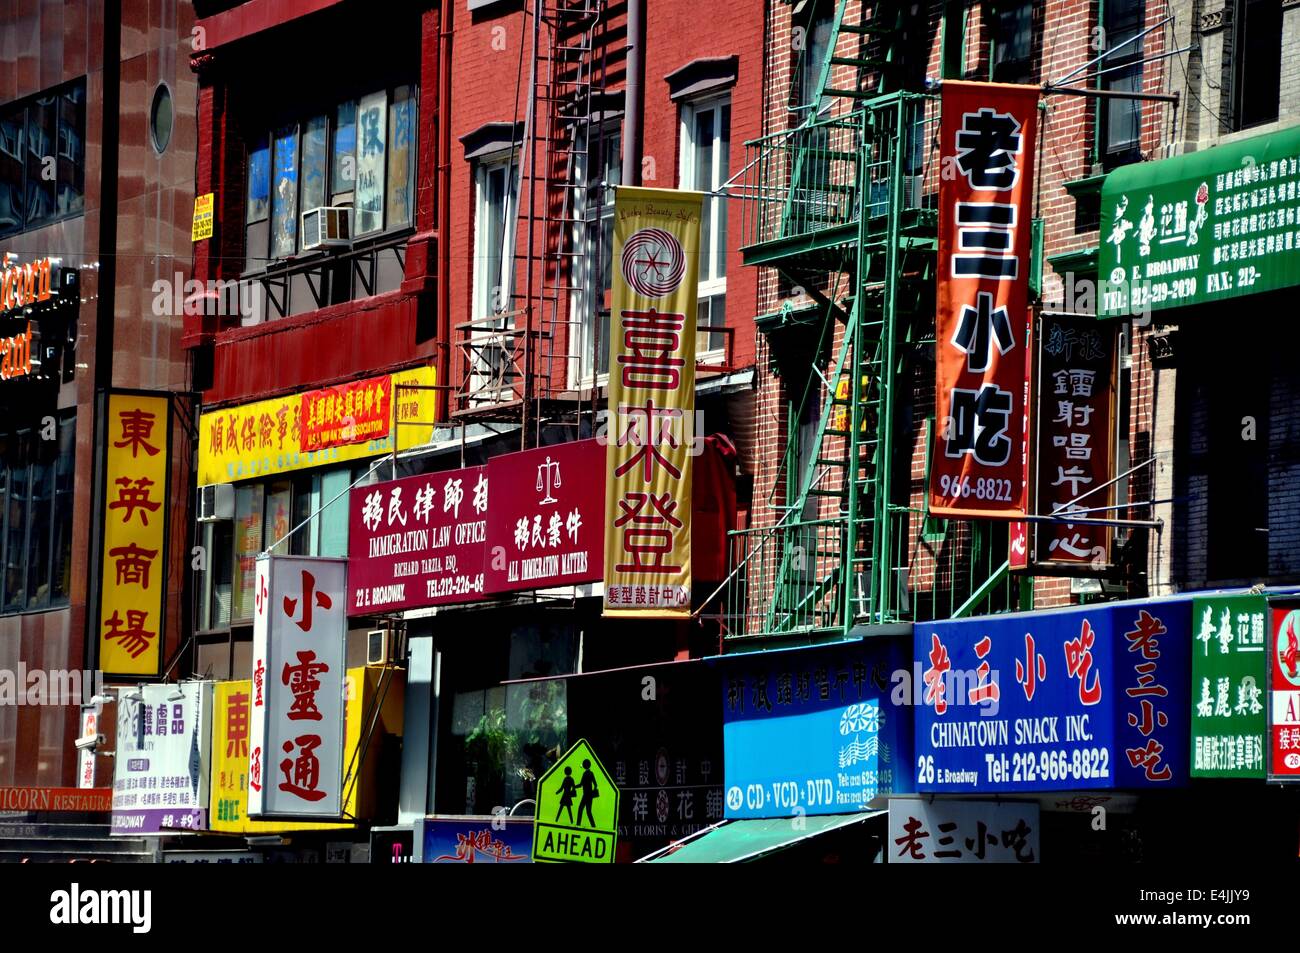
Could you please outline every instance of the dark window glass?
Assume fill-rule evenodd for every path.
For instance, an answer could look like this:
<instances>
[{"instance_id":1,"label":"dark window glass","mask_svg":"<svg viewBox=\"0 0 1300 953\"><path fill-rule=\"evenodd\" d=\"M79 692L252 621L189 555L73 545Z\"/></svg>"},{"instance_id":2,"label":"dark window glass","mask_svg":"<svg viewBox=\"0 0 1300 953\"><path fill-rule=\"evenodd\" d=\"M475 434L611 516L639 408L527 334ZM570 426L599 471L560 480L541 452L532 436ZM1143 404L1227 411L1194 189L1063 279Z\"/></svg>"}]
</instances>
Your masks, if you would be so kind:
<instances>
[{"instance_id":1,"label":"dark window glass","mask_svg":"<svg viewBox=\"0 0 1300 953\"><path fill-rule=\"evenodd\" d=\"M303 211L326 205L327 128L326 117L322 115L310 120L303 126L301 184L302 198L301 206Z\"/></svg>"},{"instance_id":2,"label":"dark window glass","mask_svg":"<svg viewBox=\"0 0 1300 953\"><path fill-rule=\"evenodd\" d=\"M1099 88L1120 92L1136 92L1142 90L1142 60L1144 43L1136 38L1143 28L1145 13L1143 0L1103 0L1102 27L1107 49L1112 51L1096 68L1107 71L1099 79ZM1103 166L1108 169L1140 159L1141 100L1108 97L1098 101L1098 138Z\"/></svg>"},{"instance_id":3,"label":"dark window glass","mask_svg":"<svg viewBox=\"0 0 1300 953\"><path fill-rule=\"evenodd\" d=\"M7 439L5 448L8 471L8 486L4 544L5 548L4 611L21 611L25 608L26 560L27 530L29 519L30 479L30 431L21 431Z\"/></svg>"},{"instance_id":4,"label":"dark window glass","mask_svg":"<svg viewBox=\"0 0 1300 953\"><path fill-rule=\"evenodd\" d=\"M338 108L333 134L331 168L331 189L332 197L336 198L353 192L356 173L356 103L352 101L342 103Z\"/></svg>"},{"instance_id":5,"label":"dark window glass","mask_svg":"<svg viewBox=\"0 0 1300 953\"><path fill-rule=\"evenodd\" d=\"M25 109L20 106L9 106L0 111L0 235L11 234L23 229L25 218L24 184L25 174Z\"/></svg>"},{"instance_id":6,"label":"dark window glass","mask_svg":"<svg viewBox=\"0 0 1300 953\"><path fill-rule=\"evenodd\" d=\"M992 32L990 58L992 66L992 79L997 82L1024 83L1032 81L1032 3L1002 4L994 10L992 16Z\"/></svg>"},{"instance_id":7,"label":"dark window glass","mask_svg":"<svg viewBox=\"0 0 1300 953\"><path fill-rule=\"evenodd\" d=\"M57 214L61 216L78 214L84 210L84 175L85 90L83 85L77 84L70 88L60 97L59 106L57 202Z\"/></svg>"},{"instance_id":8,"label":"dark window glass","mask_svg":"<svg viewBox=\"0 0 1300 953\"><path fill-rule=\"evenodd\" d=\"M31 227L52 221L57 216L56 203L57 182L58 96L45 96L31 102L27 110L27 183L26 196L27 226Z\"/></svg>"},{"instance_id":9,"label":"dark window glass","mask_svg":"<svg viewBox=\"0 0 1300 953\"><path fill-rule=\"evenodd\" d=\"M166 150L172 134L173 120L172 102L170 92L166 86L160 84L155 91L151 108L151 134L155 150L160 154Z\"/></svg>"},{"instance_id":10,"label":"dark window glass","mask_svg":"<svg viewBox=\"0 0 1300 953\"><path fill-rule=\"evenodd\" d=\"M74 496L76 427L75 416L67 416L59 424L59 452L55 467L55 476L52 545L51 580L52 602L57 603L67 600L71 592L72 531Z\"/></svg>"},{"instance_id":11,"label":"dark window glass","mask_svg":"<svg viewBox=\"0 0 1300 953\"><path fill-rule=\"evenodd\" d=\"M1232 31L1234 83L1234 129L1241 129L1276 121L1279 115L1282 41L1281 0L1237 0Z\"/></svg>"}]
</instances>

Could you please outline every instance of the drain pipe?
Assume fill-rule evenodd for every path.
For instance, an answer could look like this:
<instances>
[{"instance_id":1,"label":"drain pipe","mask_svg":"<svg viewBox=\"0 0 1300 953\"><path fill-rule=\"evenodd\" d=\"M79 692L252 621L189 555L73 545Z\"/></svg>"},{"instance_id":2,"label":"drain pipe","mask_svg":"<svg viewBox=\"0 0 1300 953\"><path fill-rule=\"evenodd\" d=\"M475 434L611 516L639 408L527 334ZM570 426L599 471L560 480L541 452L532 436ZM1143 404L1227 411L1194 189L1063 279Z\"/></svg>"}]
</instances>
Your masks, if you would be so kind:
<instances>
[{"instance_id":1,"label":"drain pipe","mask_svg":"<svg viewBox=\"0 0 1300 953\"><path fill-rule=\"evenodd\" d=\"M621 180L623 185L636 186L641 184L641 151L645 60L644 56L645 36L645 0L628 0L627 29L628 42L625 118L623 127Z\"/></svg>"},{"instance_id":2,"label":"drain pipe","mask_svg":"<svg viewBox=\"0 0 1300 953\"><path fill-rule=\"evenodd\" d=\"M438 267L436 299L438 338L442 343L439 365L440 384L447 385L451 367L452 338L451 297L449 282L451 255L450 197L451 193L451 99L453 12L457 0L441 0L438 64L439 82L437 169L437 195ZM437 391L439 404L451 400L450 390ZM440 408L439 420L450 416L452 407Z\"/></svg>"}]
</instances>

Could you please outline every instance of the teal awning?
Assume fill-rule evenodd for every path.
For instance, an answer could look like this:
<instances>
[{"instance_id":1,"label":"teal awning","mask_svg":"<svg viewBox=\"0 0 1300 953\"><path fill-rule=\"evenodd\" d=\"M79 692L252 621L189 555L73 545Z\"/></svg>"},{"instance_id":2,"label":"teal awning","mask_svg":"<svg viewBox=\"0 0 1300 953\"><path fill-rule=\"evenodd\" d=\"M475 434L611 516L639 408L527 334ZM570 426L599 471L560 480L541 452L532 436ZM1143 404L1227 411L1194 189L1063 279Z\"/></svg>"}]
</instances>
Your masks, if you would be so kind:
<instances>
[{"instance_id":1,"label":"teal awning","mask_svg":"<svg viewBox=\"0 0 1300 953\"><path fill-rule=\"evenodd\" d=\"M737 820L727 821L709 830L647 858L648 862L691 863L729 863L754 860L792 846L807 839L887 814L884 810L831 815L803 816L797 829L793 817Z\"/></svg>"}]
</instances>

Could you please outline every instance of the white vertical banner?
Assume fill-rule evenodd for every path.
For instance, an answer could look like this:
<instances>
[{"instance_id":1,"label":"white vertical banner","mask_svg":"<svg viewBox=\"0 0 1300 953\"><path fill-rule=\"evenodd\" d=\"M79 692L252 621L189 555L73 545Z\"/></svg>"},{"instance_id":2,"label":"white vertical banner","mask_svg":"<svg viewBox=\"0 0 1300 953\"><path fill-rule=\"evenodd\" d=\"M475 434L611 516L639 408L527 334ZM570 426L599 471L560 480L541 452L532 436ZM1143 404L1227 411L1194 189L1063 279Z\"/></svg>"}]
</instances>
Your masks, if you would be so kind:
<instances>
[{"instance_id":1,"label":"white vertical banner","mask_svg":"<svg viewBox=\"0 0 1300 953\"><path fill-rule=\"evenodd\" d=\"M342 817L346 675L346 559L268 556L258 556L255 579L248 815L252 817Z\"/></svg>"}]
</instances>

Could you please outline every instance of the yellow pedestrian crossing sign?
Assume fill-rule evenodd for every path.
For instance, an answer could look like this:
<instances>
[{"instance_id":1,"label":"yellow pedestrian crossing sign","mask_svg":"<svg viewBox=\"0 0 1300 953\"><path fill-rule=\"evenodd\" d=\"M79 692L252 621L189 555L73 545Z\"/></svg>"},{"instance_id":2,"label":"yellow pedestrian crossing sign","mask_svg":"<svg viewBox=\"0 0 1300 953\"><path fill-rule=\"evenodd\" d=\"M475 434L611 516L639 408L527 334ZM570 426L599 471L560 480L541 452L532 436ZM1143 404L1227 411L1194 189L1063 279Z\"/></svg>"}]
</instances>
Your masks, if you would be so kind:
<instances>
[{"instance_id":1,"label":"yellow pedestrian crossing sign","mask_svg":"<svg viewBox=\"0 0 1300 953\"><path fill-rule=\"evenodd\" d=\"M533 862L613 863L617 838L619 790L586 740L580 740L539 780L532 856Z\"/></svg>"}]
</instances>

